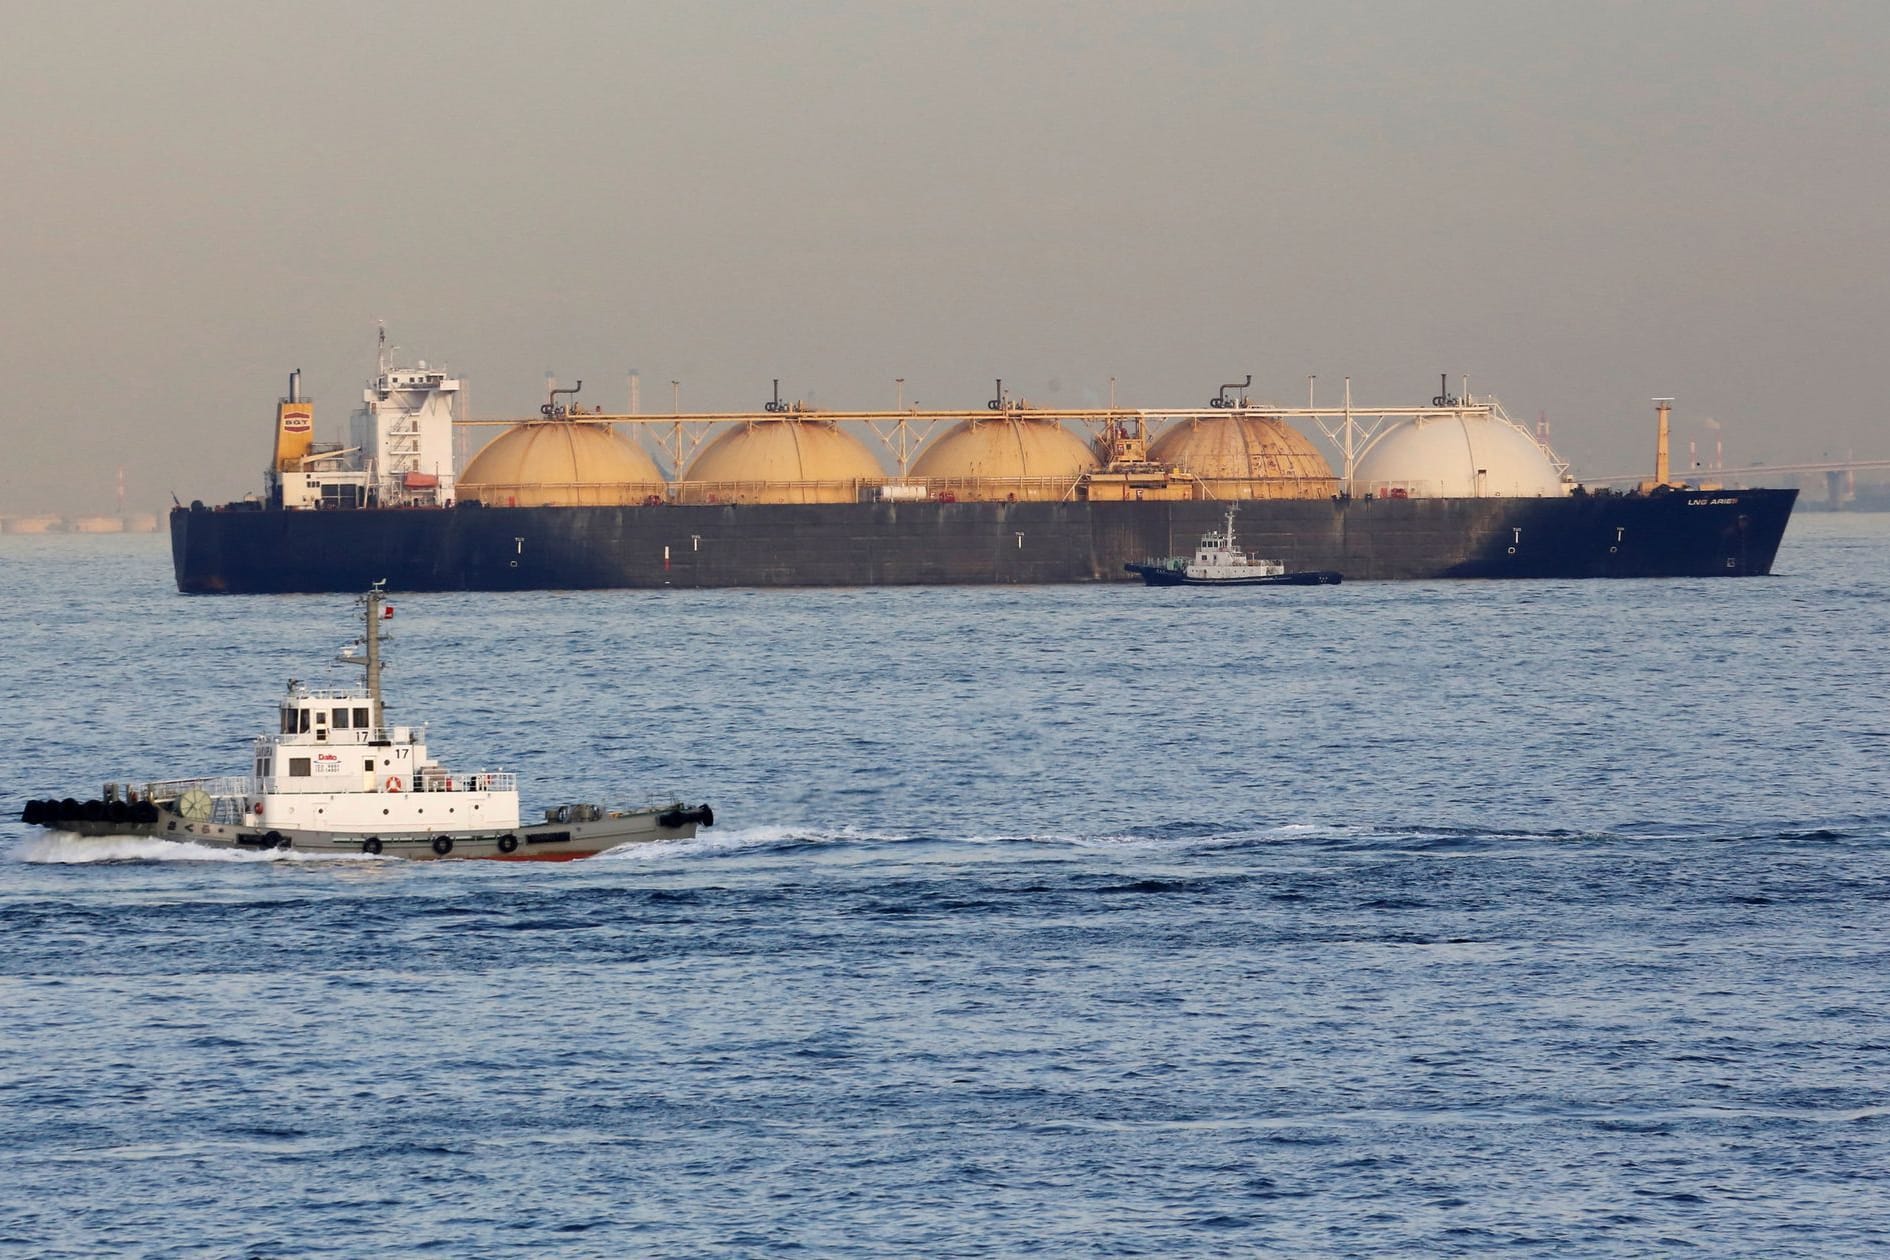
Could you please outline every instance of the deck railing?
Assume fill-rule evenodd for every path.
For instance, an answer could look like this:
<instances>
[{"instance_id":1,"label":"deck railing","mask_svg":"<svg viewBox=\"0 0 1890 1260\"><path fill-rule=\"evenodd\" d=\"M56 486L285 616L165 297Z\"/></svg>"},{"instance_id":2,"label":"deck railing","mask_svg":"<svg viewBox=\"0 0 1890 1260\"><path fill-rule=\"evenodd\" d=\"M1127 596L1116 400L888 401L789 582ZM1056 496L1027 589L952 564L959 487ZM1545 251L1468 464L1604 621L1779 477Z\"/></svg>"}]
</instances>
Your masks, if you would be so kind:
<instances>
[{"instance_id":1,"label":"deck railing","mask_svg":"<svg viewBox=\"0 0 1890 1260\"><path fill-rule=\"evenodd\" d=\"M482 771L468 774L445 772L424 772L416 777L412 790L426 793L449 792L516 792L517 782L515 773Z\"/></svg>"}]
</instances>

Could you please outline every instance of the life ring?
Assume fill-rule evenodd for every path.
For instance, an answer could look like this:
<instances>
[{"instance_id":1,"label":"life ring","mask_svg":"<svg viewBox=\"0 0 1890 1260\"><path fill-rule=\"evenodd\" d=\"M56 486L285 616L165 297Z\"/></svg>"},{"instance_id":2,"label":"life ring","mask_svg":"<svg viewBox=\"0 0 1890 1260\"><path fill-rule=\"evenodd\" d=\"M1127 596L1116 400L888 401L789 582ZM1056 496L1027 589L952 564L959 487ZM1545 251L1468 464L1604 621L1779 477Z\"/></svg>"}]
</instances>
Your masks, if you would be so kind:
<instances>
[{"instance_id":1,"label":"life ring","mask_svg":"<svg viewBox=\"0 0 1890 1260\"><path fill-rule=\"evenodd\" d=\"M405 783L400 775L389 775L384 782L384 791L392 793L401 792Z\"/></svg>"},{"instance_id":2,"label":"life ring","mask_svg":"<svg viewBox=\"0 0 1890 1260\"><path fill-rule=\"evenodd\" d=\"M497 848L501 853L510 854L516 850L519 842L516 836L508 834L497 838Z\"/></svg>"},{"instance_id":3,"label":"life ring","mask_svg":"<svg viewBox=\"0 0 1890 1260\"><path fill-rule=\"evenodd\" d=\"M264 806L263 802L256 802L254 805L254 812L260 820L264 813Z\"/></svg>"},{"instance_id":4,"label":"life ring","mask_svg":"<svg viewBox=\"0 0 1890 1260\"><path fill-rule=\"evenodd\" d=\"M374 855L379 855L383 849L382 841L377 837L370 837L362 842L362 850L365 854Z\"/></svg>"},{"instance_id":5,"label":"life ring","mask_svg":"<svg viewBox=\"0 0 1890 1260\"><path fill-rule=\"evenodd\" d=\"M435 854L444 857L452 851L454 843L450 837L441 836L435 838L430 845Z\"/></svg>"}]
</instances>

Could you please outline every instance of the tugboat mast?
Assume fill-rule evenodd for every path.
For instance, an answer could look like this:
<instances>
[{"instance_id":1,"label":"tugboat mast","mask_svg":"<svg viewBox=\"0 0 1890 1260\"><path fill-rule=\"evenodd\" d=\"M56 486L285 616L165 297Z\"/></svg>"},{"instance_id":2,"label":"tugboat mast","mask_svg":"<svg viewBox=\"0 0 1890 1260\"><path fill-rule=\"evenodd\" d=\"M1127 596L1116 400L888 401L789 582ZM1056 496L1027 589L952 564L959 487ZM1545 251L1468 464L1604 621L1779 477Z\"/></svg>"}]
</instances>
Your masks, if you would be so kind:
<instances>
[{"instance_id":1,"label":"tugboat mast","mask_svg":"<svg viewBox=\"0 0 1890 1260\"><path fill-rule=\"evenodd\" d=\"M364 658L357 658L350 652L340 658L344 663L356 665L364 669L374 714L373 721L380 727L387 727L382 700L381 679L380 624L387 612L384 602L384 579L376 582L358 601L365 609Z\"/></svg>"}]
</instances>

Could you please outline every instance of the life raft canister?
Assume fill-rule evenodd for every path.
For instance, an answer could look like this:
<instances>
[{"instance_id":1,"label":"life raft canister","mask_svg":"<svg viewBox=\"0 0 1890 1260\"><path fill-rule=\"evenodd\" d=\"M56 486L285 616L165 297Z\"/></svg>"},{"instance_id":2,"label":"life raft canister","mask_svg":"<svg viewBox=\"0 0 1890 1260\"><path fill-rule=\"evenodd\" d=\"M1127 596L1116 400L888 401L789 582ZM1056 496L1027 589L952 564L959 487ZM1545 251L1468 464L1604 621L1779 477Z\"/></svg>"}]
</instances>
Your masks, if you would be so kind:
<instances>
[{"instance_id":1,"label":"life raft canister","mask_svg":"<svg viewBox=\"0 0 1890 1260\"><path fill-rule=\"evenodd\" d=\"M387 792L400 792L403 788L404 782L401 776L397 775L391 775L386 778L383 789Z\"/></svg>"}]
</instances>

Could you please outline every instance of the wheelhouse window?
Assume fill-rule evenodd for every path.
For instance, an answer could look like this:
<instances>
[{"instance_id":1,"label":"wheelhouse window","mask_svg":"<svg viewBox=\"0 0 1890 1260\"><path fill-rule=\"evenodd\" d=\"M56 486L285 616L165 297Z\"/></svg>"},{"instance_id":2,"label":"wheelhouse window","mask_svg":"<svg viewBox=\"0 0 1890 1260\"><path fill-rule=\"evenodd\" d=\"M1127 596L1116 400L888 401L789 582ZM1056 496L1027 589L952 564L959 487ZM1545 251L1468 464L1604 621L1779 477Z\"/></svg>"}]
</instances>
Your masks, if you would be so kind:
<instances>
[{"instance_id":1,"label":"wheelhouse window","mask_svg":"<svg viewBox=\"0 0 1890 1260\"><path fill-rule=\"evenodd\" d=\"M293 757L289 759L290 777L311 777L311 758L297 758Z\"/></svg>"},{"instance_id":2,"label":"wheelhouse window","mask_svg":"<svg viewBox=\"0 0 1890 1260\"><path fill-rule=\"evenodd\" d=\"M353 711L353 724L356 729L367 729L369 725L369 707L355 707Z\"/></svg>"},{"instance_id":3,"label":"wheelhouse window","mask_svg":"<svg viewBox=\"0 0 1890 1260\"><path fill-rule=\"evenodd\" d=\"M332 724L335 729L348 729L350 725L350 709L343 707L335 707L332 712Z\"/></svg>"},{"instance_id":4,"label":"wheelhouse window","mask_svg":"<svg viewBox=\"0 0 1890 1260\"><path fill-rule=\"evenodd\" d=\"M284 707L282 711L281 734L295 734L297 725L296 710L290 707Z\"/></svg>"}]
</instances>

